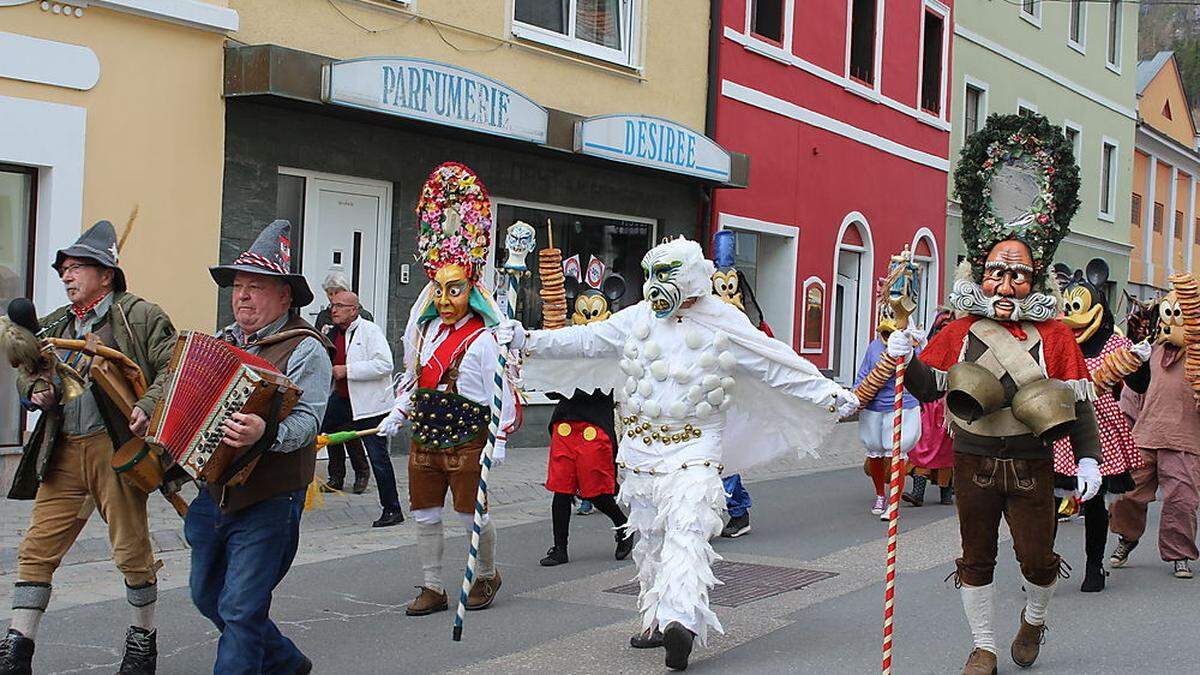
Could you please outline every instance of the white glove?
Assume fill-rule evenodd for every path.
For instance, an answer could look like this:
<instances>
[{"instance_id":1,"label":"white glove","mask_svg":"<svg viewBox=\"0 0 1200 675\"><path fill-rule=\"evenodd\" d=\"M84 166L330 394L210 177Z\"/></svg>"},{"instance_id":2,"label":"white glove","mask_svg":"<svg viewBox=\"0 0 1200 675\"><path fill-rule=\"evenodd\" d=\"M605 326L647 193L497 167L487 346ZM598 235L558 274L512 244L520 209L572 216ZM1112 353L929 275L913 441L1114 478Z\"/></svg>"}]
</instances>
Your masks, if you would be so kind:
<instances>
[{"instance_id":1,"label":"white glove","mask_svg":"<svg viewBox=\"0 0 1200 675\"><path fill-rule=\"evenodd\" d=\"M395 408L378 424L378 435L391 437L397 435L405 423L405 417L399 408Z\"/></svg>"},{"instance_id":2,"label":"white glove","mask_svg":"<svg viewBox=\"0 0 1200 675\"><path fill-rule=\"evenodd\" d=\"M914 341L913 336L908 330L896 330L891 333L887 341L886 350L887 354L894 359L900 359L907 360L912 353L914 348Z\"/></svg>"},{"instance_id":3,"label":"white glove","mask_svg":"<svg viewBox=\"0 0 1200 675\"><path fill-rule=\"evenodd\" d=\"M918 348L924 348L928 341L925 331L922 330L915 325L905 329L910 335L914 346Z\"/></svg>"},{"instance_id":4,"label":"white glove","mask_svg":"<svg viewBox=\"0 0 1200 675\"><path fill-rule=\"evenodd\" d=\"M1089 500L1097 494L1101 486L1101 476L1098 465L1095 459L1086 457L1079 460L1077 468L1077 488L1076 492L1080 501L1084 502Z\"/></svg>"},{"instance_id":5,"label":"white glove","mask_svg":"<svg viewBox=\"0 0 1200 675\"><path fill-rule=\"evenodd\" d=\"M861 407L861 402L855 393L847 389L839 389L834 398L834 403L837 407L837 411L839 418L843 418L848 417L856 413Z\"/></svg>"},{"instance_id":6,"label":"white glove","mask_svg":"<svg viewBox=\"0 0 1200 675\"><path fill-rule=\"evenodd\" d=\"M494 330L494 335L499 345L503 346L507 345L510 349L517 350L521 349L525 342L526 336L526 332L523 326L520 322L513 319L505 319L498 324Z\"/></svg>"},{"instance_id":7,"label":"white glove","mask_svg":"<svg viewBox=\"0 0 1200 675\"><path fill-rule=\"evenodd\" d=\"M503 464L506 456L506 442L498 441L494 444L491 462L491 467L496 468ZM479 462L482 467L484 457L483 453L481 453Z\"/></svg>"},{"instance_id":8,"label":"white glove","mask_svg":"<svg viewBox=\"0 0 1200 675\"><path fill-rule=\"evenodd\" d=\"M1143 363L1147 362L1150 358L1152 350L1149 340L1145 340L1135 344L1130 349L1131 353L1139 357Z\"/></svg>"}]
</instances>

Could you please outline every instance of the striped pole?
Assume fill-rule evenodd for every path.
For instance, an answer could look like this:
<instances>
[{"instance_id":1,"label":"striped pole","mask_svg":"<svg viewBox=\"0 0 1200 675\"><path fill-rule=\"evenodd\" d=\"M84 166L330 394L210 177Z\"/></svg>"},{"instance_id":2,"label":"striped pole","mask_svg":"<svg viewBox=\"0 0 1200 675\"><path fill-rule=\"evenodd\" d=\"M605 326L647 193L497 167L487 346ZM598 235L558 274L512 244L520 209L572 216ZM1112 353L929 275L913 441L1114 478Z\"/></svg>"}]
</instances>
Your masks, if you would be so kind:
<instances>
[{"instance_id":1,"label":"striped pole","mask_svg":"<svg viewBox=\"0 0 1200 675\"><path fill-rule=\"evenodd\" d=\"M906 360L901 360L896 364L895 379L895 397L893 419L893 429L892 466L888 505L888 530L884 613L882 675L890 675L892 661L894 604L900 494L902 490L903 482L901 451L904 378L907 364Z\"/></svg>"},{"instance_id":2,"label":"striped pole","mask_svg":"<svg viewBox=\"0 0 1200 675\"><path fill-rule=\"evenodd\" d=\"M452 632L452 641L461 641L468 595L473 584L478 561L478 549L488 489L487 483L492 463L495 441L499 428L503 402L503 389L507 360L506 355L507 345L500 345L497 365L494 376L487 440L482 452L480 479L477 490L467 564L465 570ZM497 287L503 289L507 286L507 292L496 299L503 314L510 319L515 317L514 307L519 283L517 274L501 272L503 277Z\"/></svg>"}]
</instances>

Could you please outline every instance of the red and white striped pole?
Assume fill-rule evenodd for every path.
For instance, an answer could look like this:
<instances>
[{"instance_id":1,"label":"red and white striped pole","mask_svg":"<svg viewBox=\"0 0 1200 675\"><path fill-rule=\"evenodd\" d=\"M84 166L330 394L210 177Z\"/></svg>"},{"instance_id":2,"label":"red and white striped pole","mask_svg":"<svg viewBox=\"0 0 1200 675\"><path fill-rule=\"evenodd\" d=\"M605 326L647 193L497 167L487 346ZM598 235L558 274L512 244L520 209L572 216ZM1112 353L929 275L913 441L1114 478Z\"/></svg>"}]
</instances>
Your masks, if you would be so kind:
<instances>
[{"instance_id":1,"label":"red and white striped pole","mask_svg":"<svg viewBox=\"0 0 1200 675\"><path fill-rule=\"evenodd\" d=\"M903 390L907 359L900 359L897 364L895 374L895 397L893 419L893 435L891 477L888 504L888 530L884 609L882 675L890 675L892 661L894 605L900 496L903 485L903 477L901 451L903 402Z\"/></svg>"}]
</instances>

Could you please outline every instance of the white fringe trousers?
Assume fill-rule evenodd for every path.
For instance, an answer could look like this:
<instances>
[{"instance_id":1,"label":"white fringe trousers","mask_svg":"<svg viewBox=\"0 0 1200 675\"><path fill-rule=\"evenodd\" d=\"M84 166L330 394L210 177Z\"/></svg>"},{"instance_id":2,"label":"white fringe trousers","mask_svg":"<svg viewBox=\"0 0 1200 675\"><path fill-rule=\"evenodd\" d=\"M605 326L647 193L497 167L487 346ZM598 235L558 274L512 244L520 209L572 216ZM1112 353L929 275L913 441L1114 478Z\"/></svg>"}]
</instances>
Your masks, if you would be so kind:
<instances>
[{"instance_id":1,"label":"white fringe trousers","mask_svg":"<svg viewBox=\"0 0 1200 675\"><path fill-rule=\"evenodd\" d=\"M630 510L627 528L638 533L639 538L633 550L640 588L638 605L644 631L655 627L664 628L673 620L694 632L705 645L709 626L720 633L724 632L716 615L709 608L709 590L720 582L712 573L711 564L720 558L708 542L723 529L720 514L724 509L726 497L720 477L714 464L707 467L698 464L666 474L651 475L626 471L618 499Z\"/></svg>"}]
</instances>

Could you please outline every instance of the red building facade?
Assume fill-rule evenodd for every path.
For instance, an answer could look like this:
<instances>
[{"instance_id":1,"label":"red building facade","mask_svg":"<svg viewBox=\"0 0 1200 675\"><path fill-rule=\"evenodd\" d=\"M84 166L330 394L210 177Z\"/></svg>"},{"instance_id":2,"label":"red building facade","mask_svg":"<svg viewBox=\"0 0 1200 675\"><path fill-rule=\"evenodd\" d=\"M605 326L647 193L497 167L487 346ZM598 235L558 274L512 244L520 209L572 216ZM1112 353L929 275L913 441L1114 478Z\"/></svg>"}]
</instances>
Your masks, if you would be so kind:
<instances>
[{"instance_id":1,"label":"red building facade","mask_svg":"<svg viewBox=\"0 0 1200 675\"><path fill-rule=\"evenodd\" d=\"M925 326L940 301L941 280L954 263L943 260L948 167L952 2L936 0L727 0L722 7L718 64L714 138L724 147L752 156L750 189L715 191L713 226L738 232L738 265L746 272L773 332L819 366L830 369L841 382L851 379L873 334L875 281L884 274L890 256L909 244L924 272L921 305L913 318Z\"/></svg>"}]
</instances>

